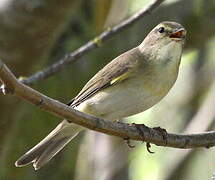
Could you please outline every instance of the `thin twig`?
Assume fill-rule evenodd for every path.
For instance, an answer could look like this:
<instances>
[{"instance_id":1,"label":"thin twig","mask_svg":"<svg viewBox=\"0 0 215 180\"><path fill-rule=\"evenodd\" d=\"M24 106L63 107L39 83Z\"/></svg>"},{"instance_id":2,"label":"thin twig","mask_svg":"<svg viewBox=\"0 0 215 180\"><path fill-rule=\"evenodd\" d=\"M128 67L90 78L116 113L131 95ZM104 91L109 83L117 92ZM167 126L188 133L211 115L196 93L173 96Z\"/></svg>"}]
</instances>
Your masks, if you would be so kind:
<instances>
[{"instance_id":1,"label":"thin twig","mask_svg":"<svg viewBox=\"0 0 215 180\"><path fill-rule=\"evenodd\" d=\"M71 108L68 106L50 98L42 94L18 81L13 74L4 63L0 59L0 78L5 87L10 89L15 95L27 101L32 104L36 105L42 109L51 113L59 117L64 118L71 122L85 127L89 129L108 134L124 138L127 137L134 140L142 141L142 137L134 126L123 123L118 123L105 120L88 115ZM160 146L165 146L179 148L209 147L215 146L215 131L211 132L207 132L198 134L183 135L173 134L167 134L165 140L163 137L156 129L150 128L143 126L142 130L144 134L144 140L147 142L153 143Z\"/></svg>"},{"instance_id":2,"label":"thin twig","mask_svg":"<svg viewBox=\"0 0 215 180\"><path fill-rule=\"evenodd\" d=\"M129 18L117 25L105 31L96 37L92 40L83 45L79 48L73 52L65 55L64 57L55 63L46 68L42 70L37 72L28 78L26 79L21 80L22 83L29 85L34 83L39 80L45 79L60 71L66 65L72 62L74 62L79 58L89 52L93 49L100 47L102 43L109 39L114 35L124 30L132 25L136 22L141 18L149 14L165 0L154 0L147 6Z\"/></svg>"}]
</instances>

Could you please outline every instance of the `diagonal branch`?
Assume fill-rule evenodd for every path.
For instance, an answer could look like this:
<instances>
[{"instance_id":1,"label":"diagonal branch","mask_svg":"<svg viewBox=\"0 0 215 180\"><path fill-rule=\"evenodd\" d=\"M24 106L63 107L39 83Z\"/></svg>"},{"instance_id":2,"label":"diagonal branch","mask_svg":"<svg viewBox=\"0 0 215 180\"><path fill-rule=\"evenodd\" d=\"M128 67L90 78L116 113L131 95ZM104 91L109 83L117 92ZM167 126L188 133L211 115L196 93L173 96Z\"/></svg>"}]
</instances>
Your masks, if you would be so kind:
<instances>
[{"instance_id":1,"label":"diagonal branch","mask_svg":"<svg viewBox=\"0 0 215 180\"><path fill-rule=\"evenodd\" d=\"M105 31L96 37L92 40L83 45L79 48L73 52L65 55L64 57L57 62L42 70L37 72L28 78L21 81L25 84L29 85L35 83L35 82L40 80L45 79L60 71L66 65L75 61L79 58L83 56L85 54L89 52L93 49L100 47L101 44L112 37L114 35L124 30L132 25L140 19L145 16L149 14L165 0L153 0L150 4L129 18L117 25Z\"/></svg>"},{"instance_id":2,"label":"diagonal branch","mask_svg":"<svg viewBox=\"0 0 215 180\"><path fill-rule=\"evenodd\" d=\"M68 106L48 97L25 85L17 80L13 74L4 63L0 59L0 78L6 89L11 92L16 96L25 100L28 102L37 106L43 110L47 111L59 117L64 118L71 122L85 127L89 129L108 134L124 138L129 138L135 140L141 141L142 137L134 126L123 123L118 123L105 120L88 115L78 111ZM162 135L158 130L144 126L141 126L141 129L144 135L144 141L148 142L153 143L160 146L165 146L179 148L183 148L208 147L215 146L215 131L208 132L197 134L184 135L172 134L167 134L165 140Z\"/></svg>"}]
</instances>

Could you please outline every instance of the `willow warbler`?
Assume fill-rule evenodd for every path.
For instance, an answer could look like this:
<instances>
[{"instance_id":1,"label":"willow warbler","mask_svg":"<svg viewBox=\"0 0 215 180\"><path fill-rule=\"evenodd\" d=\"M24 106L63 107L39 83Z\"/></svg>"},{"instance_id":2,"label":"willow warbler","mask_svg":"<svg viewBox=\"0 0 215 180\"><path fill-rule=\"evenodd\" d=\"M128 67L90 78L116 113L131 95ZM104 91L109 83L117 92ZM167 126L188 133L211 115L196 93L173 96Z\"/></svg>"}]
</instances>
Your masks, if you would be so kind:
<instances>
[{"instance_id":1,"label":"willow warbler","mask_svg":"<svg viewBox=\"0 0 215 180\"><path fill-rule=\"evenodd\" d=\"M124 53L117 57L96 74L92 79L90 79L77 96L71 101L70 105L71 107L88 114L105 119L113 121L144 111L159 102L168 92L176 81L184 43L185 41L186 31L182 25L174 22L162 22L153 29L146 37L140 45ZM78 125L71 123L64 119L47 137L16 161L15 165L18 167L33 163L35 170L39 169L41 167L51 159L81 131L85 129Z\"/></svg>"}]
</instances>

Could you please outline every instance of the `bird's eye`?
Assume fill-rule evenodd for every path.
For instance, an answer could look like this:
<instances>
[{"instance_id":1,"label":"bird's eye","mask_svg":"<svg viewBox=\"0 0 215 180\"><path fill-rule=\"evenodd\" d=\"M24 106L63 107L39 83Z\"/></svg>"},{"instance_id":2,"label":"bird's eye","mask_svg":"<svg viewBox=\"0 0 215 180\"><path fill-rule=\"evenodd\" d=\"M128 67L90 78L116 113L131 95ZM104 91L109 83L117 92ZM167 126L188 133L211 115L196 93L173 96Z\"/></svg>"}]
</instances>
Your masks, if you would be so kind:
<instances>
[{"instance_id":1,"label":"bird's eye","mask_svg":"<svg viewBox=\"0 0 215 180\"><path fill-rule=\"evenodd\" d=\"M160 27L158 30L158 32L162 33L165 32L165 28L164 27Z\"/></svg>"}]
</instances>

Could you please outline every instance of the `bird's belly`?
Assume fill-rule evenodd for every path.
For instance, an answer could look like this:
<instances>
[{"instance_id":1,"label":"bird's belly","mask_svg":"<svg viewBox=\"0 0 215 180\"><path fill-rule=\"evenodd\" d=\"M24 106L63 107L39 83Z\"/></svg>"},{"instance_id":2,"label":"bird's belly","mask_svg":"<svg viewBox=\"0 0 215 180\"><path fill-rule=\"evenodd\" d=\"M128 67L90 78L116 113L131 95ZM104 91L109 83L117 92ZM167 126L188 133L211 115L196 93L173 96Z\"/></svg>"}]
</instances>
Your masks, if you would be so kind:
<instances>
[{"instance_id":1,"label":"bird's belly","mask_svg":"<svg viewBox=\"0 0 215 180\"><path fill-rule=\"evenodd\" d=\"M142 82L141 84L136 83L136 84L127 82L123 83L119 83L119 84L103 90L93 96L78 106L77 109L88 114L95 115L93 116L99 117L110 120L115 120L130 116L144 111L160 101L168 92L174 83L169 81L168 83L164 84L155 78L153 81L145 82L135 80L135 82ZM132 86L129 85L132 84Z\"/></svg>"}]
</instances>

